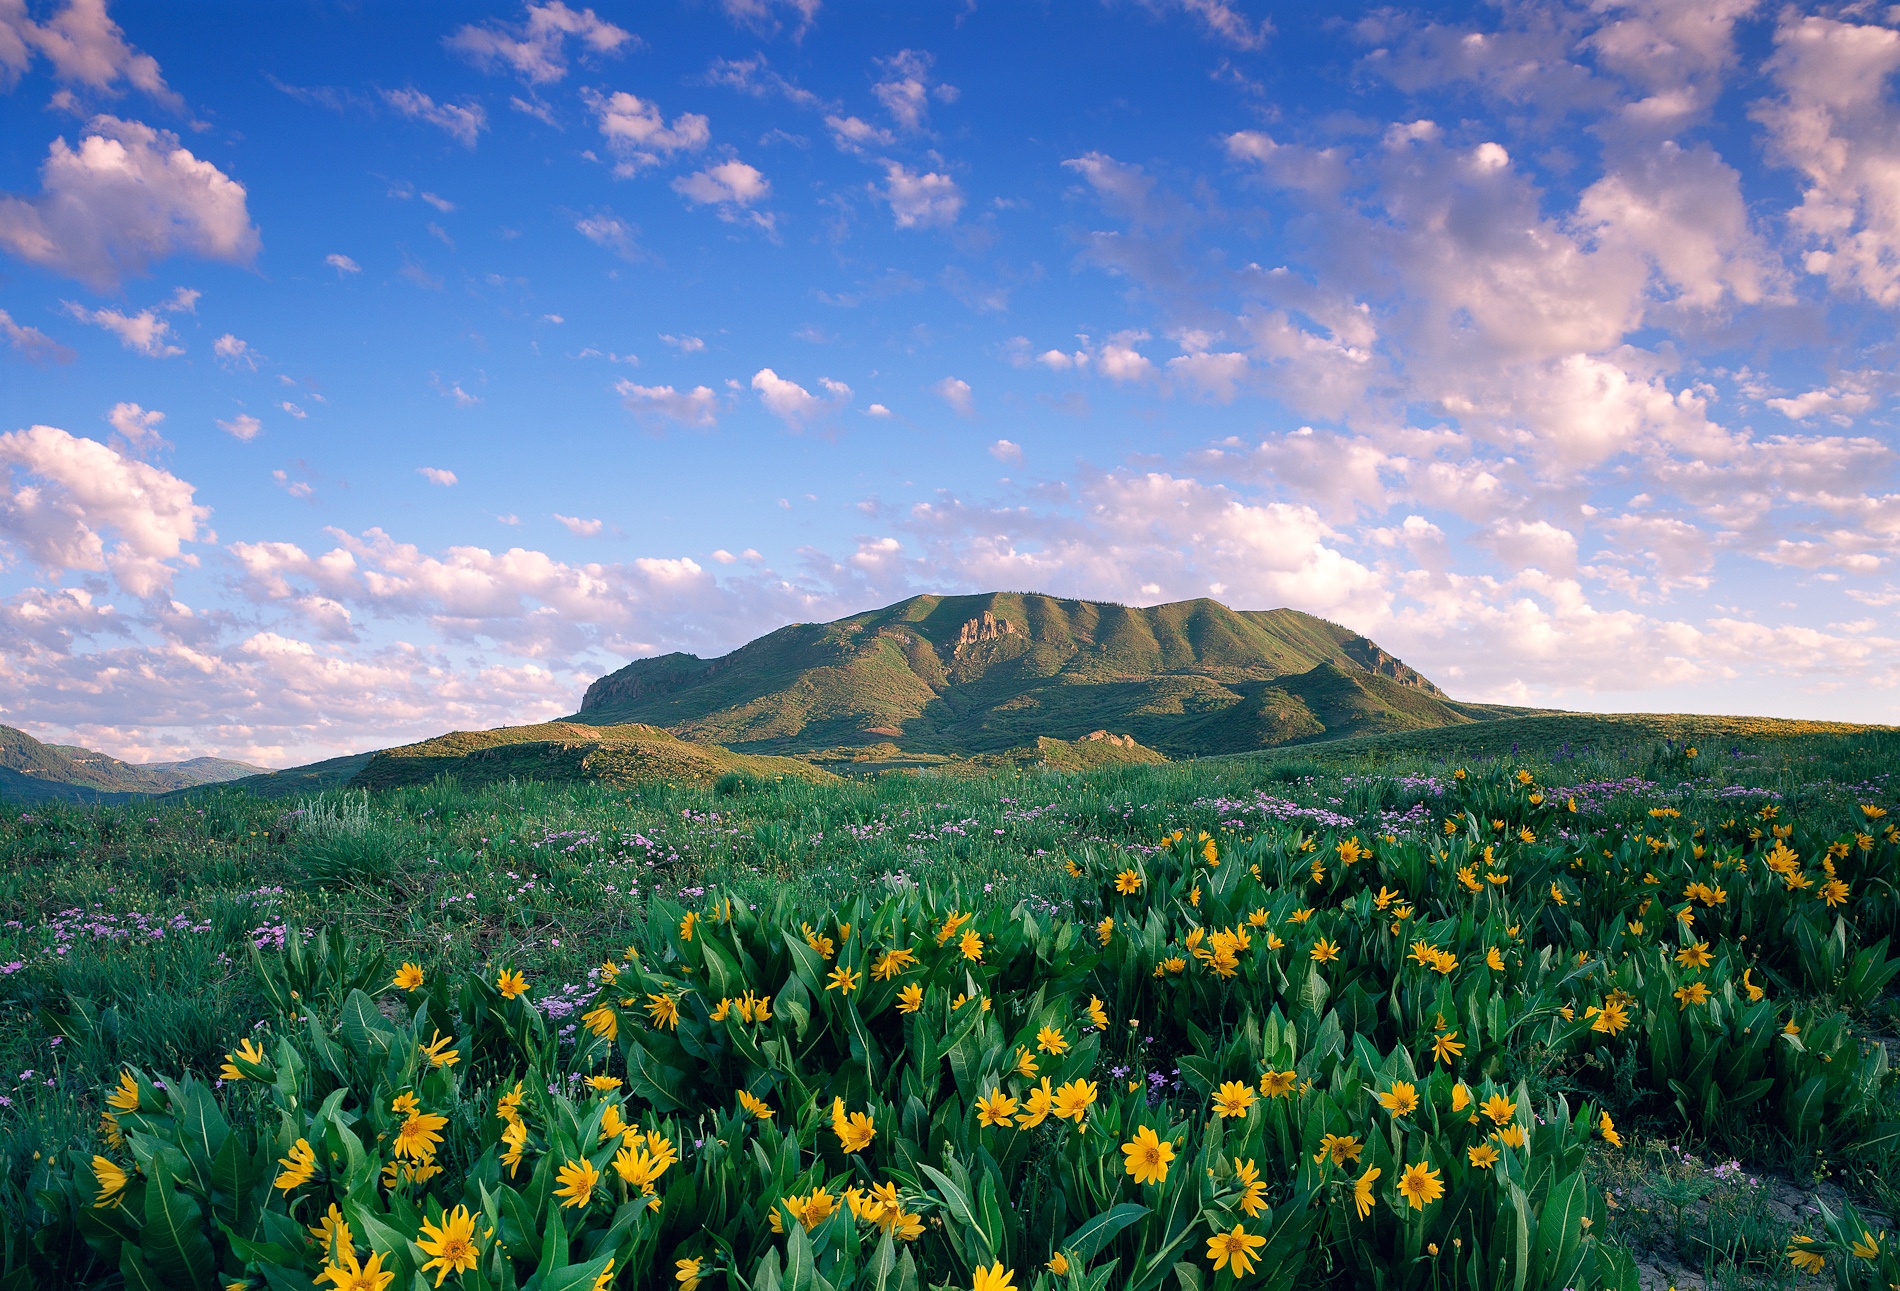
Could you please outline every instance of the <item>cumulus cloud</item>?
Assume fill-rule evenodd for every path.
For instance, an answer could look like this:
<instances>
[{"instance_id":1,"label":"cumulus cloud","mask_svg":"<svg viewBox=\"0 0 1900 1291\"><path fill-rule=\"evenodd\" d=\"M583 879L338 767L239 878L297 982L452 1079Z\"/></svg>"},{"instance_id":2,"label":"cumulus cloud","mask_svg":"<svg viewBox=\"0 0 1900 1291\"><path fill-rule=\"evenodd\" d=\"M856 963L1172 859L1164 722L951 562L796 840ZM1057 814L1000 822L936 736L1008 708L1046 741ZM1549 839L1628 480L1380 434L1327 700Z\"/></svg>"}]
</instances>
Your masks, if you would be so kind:
<instances>
[{"instance_id":1,"label":"cumulus cloud","mask_svg":"<svg viewBox=\"0 0 1900 1291\"><path fill-rule=\"evenodd\" d=\"M1020 465L1024 459L1023 449L1020 445L1008 439L998 439L991 444L987 450L992 457L1001 462L1013 465Z\"/></svg>"},{"instance_id":2,"label":"cumulus cloud","mask_svg":"<svg viewBox=\"0 0 1900 1291\"><path fill-rule=\"evenodd\" d=\"M461 104L439 103L426 94L411 88L383 91L383 99L401 115L437 127L466 148L473 149L476 145L479 134L487 125L486 110L480 103L471 99Z\"/></svg>"},{"instance_id":3,"label":"cumulus cloud","mask_svg":"<svg viewBox=\"0 0 1900 1291\"><path fill-rule=\"evenodd\" d=\"M234 369L240 367L253 371L257 368L258 355L247 342L228 332L216 339L213 348L214 354L223 365Z\"/></svg>"},{"instance_id":4,"label":"cumulus cloud","mask_svg":"<svg viewBox=\"0 0 1900 1291\"><path fill-rule=\"evenodd\" d=\"M946 102L953 101L958 96L955 88L936 81L931 72L934 59L928 52L905 49L887 58L876 59L883 76L873 85L873 94L891 117L905 130L916 131L924 128L931 98Z\"/></svg>"},{"instance_id":5,"label":"cumulus cloud","mask_svg":"<svg viewBox=\"0 0 1900 1291\"><path fill-rule=\"evenodd\" d=\"M443 487L452 487L458 483L458 476L451 470L433 467L419 467L416 471L425 478L430 484Z\"/></svg>"},{"instance_id":6,"label":"cumulus cloud","mask_svg":"<svg viewBox=\"0 0 1900 1291\"><path fill-rule=\"evenodd\" d=\"M53 340L37 328L17 323L5 310L0 310L0 338L4 338L14 351L35 362L53 361L63 363L71 362L76 356L71 349Z\"/></svg>"},{"instance_id":7,"label":"cumulus cloud","mask_svg":"<svg viewBox=\"0 0 1900 1291\"><path fill-rule=\"evenodd\" d=\"M671 187L692 204L716 206L722 219L733 220L745 218L769 230L774 226L770 215L746 209L765 199L770 194L770 184L757 169L735 158L674 180Z\"/></svg>"},{"instance_id":8,"label":"cumulus cloud","mask_svg":"<svg viewBox=\"0 0 1900 1291\"><path fill-rule=\"evenodd\" d=\"M972 389L966 381L952 377L945 377L933 386L932 390L958 415L967 417L973 415Z\"/></svg>"},{"instance_id":9,"label":"cumulus cloud","mask_svg":"<svg viewBox=\"0 0 1900 1291\"><path fill-rule=\"evenodd\" d=\"M795 382L781 377L771 368L762 368L752 377L751 387L759 393L762 404L794 430L801 429L813 421L830 414L850 399L852 393L849 385L821 376L819 383L829 397L820 398Z\"/></svg>"},{"instance_id":10,"label":"cumulus cloud","mask_svg":"<svg viewBox=\"0 0 1900 1291\"><path fill-rule=\"evenodd\" d=\"M172 111L183 111L183 100L165 84L156 60L126 43L122 30L107 14L105 0L69 0L42 23L31 21L24 0L0 3L0 89L10 88L29 65L35 52L49 60L59 80L107 95L118 94L121 80Z\"/></svg>"},{"instance_id":11,"label":"cumulus cloud","mask_svg":"<svg viewBox=\"0 0 1900 1291\"><path fill-rule=\"evenodd\" d=\"M553 517L571 533L578 537L589 538L599 536L604 528L604 522L599 519L586 519L555 513Z\"/></svg>"},{"instance_id":12,"label":"cumulus cloud","mask_svg":"<svg viewBox=\"0 0 1900 1291\"><path fill-rule=\"evenodd\" d=\"M1776 32L1776 52L1769 65L1782 96L1756 108L1756 116L1769 130L1775 157L1800 174L1806 185L1800 204L1787 217L1808 244L1804 268L1826 278L1835 291L1858 293L1884 306L1900 305L1900 202L1894 198L1893 177L1900 168L1900 110L1889 93L1889 83L1900 66L1900 29L1799 14L1789 9Z\"/></svg>"},{"instance_id":13,"label":"cumulus cloud","mask_svg":"<svg viewBox=\"0 0 1900 1291\"><path fill-rule=\"evenodd\" d=\"M185 352L183 348L172 343L173 334L169 322L159 317L152 308L129 315L118 309L106 308L91 310L68 300L62 304L67 313L77 320L103 329L117 336L125 348L148 357L161 358L177 356Z\"/></svg>"},{"instance_id":14,"label":"cumulus cloud","mask_svg":"<svg viewBox=\"0 0 1900 1291\"><path fill-rule=\"evenodd\" d=\"M255 439L262 430L262 422L257 418L249 414L239 414L228 420L219 420L215 423L227 433L240 441L247 442Z\"/></svg>"},{"instance_id":15,"label":"cumulus cloud","mask_svg":"<svg viewBox=\"0 0 1900 1291\"><path fill-rule=\"evenodd\" d=\"M955 222L964 204L964 197L953 179L946 175L934 172L917 173L895 161L885 161L886 179L881 190L873 187L891 206L897 229L947 226Z\"/></svg>"},{"instance_id":16,"label":"cumulus cloud","mask_svg":"<svg viewBox=\"0 0 1900 1291\"><path fill-rule=\"evenodd\" d=\"M617 53L625 46L637 46L638 41L629 31L598 17L592 8L573 10L560 0L527 5L525 19L516 25L494 20L482 25L465 25L443 40L447 47L487 71L511 71L529 84L550 84L564 79L568 69L566 55L569 41L576 42L586 54L603 55Z\"/></svg>"},{"instance_id":17,"label":"cumulus cloud","mask_svg":"<svg viewBox=\"0 0 1900 1291\"><path fill-rule=\"evenodd\" d=\"M721 0L721 7L730 19L737 24L762 35L777 35L788 18L793 22L793 40L800 40L814 23L821 6L821 0Z\"/></svg>"},{"instance_id":18,"label":"cumulus cloud","mask_svg":"<svg viewBox=\"0 0 1900 1291\"><path fill-rule=\"evenodd\" d=\"M194 502L194 487L166 471L126 456L111 447L50 426L39 425L0 436L0 531L0 537L54 577L68 571L110 571L115 582L129 594L145 598L168 588L186 542L196 542L211 510Z\"/></svg>"},{"instance_id":19,"label":"cumulus cloud","mask_svg":"<svg viewBox=\"0 0 1900 1291\"><path fill-rule=\"evenodd\" d=\"M34 198L0 194L0 246L19 259L104 289L116 286L124 276L144 274L152 263L180 252L238 264L250 264L261 242L249 217L244 186L184 148L176 134L102 114L92 119L76 148L55 138L40 169L41 192Z\"/></svg>"},{"instance_id":20,"label":"cumulus cloud","mask_svg":"<svg viewBox=\"0 0 1900 1291\"><path fill-rule=\"evenodd\" d=\"M165 413L155 410L148 410L133 402L119 402L108 411L107 420L126 446L136 451L148 451L171 446L159 434L159 426L165 419Z\"/></svg>"},{"instance_id":21,"label":"cumulus cloud","mask_svg":"<svg viewBox=\"0 0 1900 1291\"><path fill-rule=\"evenodd\" d=\"M644 254L639 245L639 228L608 212L597 212L578 219L575 225L577 231L594 243L629 261L640 260Z\"/></svg>"},{"instance_id":22,"label":"cumulus cloud","mask_svg":"<svg viewBox=\"0 0 1900 1291\"><path fill-rule=\"evenodd\" d=\"M701 384L688 391L680 391L669 385L649 386L622 379L613 388L621 397L623 406L643 419L663 418L686 426L709 427L715 425L718 400L714 390Z\"/></svg>"},{"instance_id":23,"label":"cumulus cloud","mask_svg":"<svg viewBox=\"0 0 1900 1291\"><path fill-rule=\"evenodd\" d=\"M334 269L341 275L353 275L361 272L360 265L350 256L339 253L333 253L325 256L325 264Z\"/></svg>"},{"instance_id":24,"label":"cumulus cloud","mask_svg":"<svg viewBox=\"0 0 1900 1291\"><path fill-rule=\"evenodd\" d=\"M624 178L681 154L703 150L711 139L708 117L694 113L678 113L670 124L666 123L657 104L621 90L604 96L590 89L582 92L583 99L595 116L601 135L620 160L613 173Z\"/></svg>"}]
</instances>

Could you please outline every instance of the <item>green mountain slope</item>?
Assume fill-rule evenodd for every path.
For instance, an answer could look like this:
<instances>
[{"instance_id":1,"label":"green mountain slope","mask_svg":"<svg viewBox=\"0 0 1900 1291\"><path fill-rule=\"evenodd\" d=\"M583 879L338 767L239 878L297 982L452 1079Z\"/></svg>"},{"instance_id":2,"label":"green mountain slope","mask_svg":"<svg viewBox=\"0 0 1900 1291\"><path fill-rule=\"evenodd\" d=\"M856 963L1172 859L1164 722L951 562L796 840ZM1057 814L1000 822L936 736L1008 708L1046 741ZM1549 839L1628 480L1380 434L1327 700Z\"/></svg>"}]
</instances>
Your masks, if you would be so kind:
<instances>
[{"instance_id":1,"label":"green mountain slope","mask_svg":"<svg viewBox=\"0 0 1900 1291\"><path fill-rule=\"evenodd\" d=\"M1431 682L1350 629L1289 609L1239 612L1207 599L1140 608L1013 592L953 597L922 596L831 623L789 625L713 661L681 653L637 661L591 685L573 722L602 724L640 722L665 728L686 739L760 752L795 753L888 742L916 752L967 755L1021 748L1044 736L1070 741L1107 726L1172 757L1235 752L1299 742L1466 723L1525 711L1452 702Z\"/></svg>"},{"instance_id":2,"label":"green mountain slope","mask_svg":"<svg viewBox=\"0 0 1900 1291\"><path fill-rule=\"evenodd\" d=\"M761 779L792 777L814 782L835 780L830 773L793 759L736 753L713 745L688 743L658 728L638 724L601 726L556 722L478 732L458 732L372 754L348 782L352 788L383 789L426 784L440 775L451 775L467 785L516 780L626 784L657 780L709 783L730 773Z\"/></svg>"},{"instance_id":3,"label":"green mountain slope","mask_svg":"<svg viewBox=\"0 0 1900 1291\"><path fill-rule=\"evenodd\" d=\"M83 747L46 744L15 728L0 726L0 787L0 800L33 801L56 799L89 801L116 800L115 795L150 795L252 775L265 770L242 762L206 757L167 763L130 764Z\"/></svg>"}]
</instances>

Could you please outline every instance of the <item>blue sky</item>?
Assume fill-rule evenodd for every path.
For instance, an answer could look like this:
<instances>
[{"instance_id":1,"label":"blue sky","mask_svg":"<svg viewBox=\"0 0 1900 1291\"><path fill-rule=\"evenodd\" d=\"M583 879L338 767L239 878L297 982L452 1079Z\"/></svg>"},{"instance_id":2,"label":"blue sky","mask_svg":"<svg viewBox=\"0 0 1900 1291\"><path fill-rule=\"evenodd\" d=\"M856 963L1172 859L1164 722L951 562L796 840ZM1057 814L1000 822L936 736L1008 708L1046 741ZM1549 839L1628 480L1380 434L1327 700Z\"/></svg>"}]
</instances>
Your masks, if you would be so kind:
<instances>
[{"instance_id":1,"label":"blue sky","mask_svg":"<svg viewBox=\"0 0 1900 1291\"><path fill-rule=\"evenodd\" d=\"M1037 590L1146 604L1210 594L1241 609L1291 605L1359 628L1461 697L1580 708L1722 711L1896 721L1895 309L1900 308L1900 7L1647 0L1273 11L1237 0L873 5L737 0L621 5L0 3L0 721L142 760L209 751L276 764L573 710L587 681L634 656L676 649L716 655L786 621L828 619L924 591Z\"/></svg>"}]
</instances>

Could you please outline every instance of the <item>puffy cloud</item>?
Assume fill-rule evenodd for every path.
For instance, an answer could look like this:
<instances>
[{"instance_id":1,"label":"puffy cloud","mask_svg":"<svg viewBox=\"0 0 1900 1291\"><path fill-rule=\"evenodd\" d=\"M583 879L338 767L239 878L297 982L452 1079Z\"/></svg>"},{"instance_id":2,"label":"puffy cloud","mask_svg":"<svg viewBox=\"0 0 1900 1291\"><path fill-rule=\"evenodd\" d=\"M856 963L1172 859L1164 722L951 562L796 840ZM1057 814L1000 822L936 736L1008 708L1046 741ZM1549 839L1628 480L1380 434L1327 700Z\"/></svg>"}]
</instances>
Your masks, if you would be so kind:
<instances>
[{"instance_id":1,"label":"puffy cloud","mask_svg":"<svg viewBox=\"0 0 1900 1291\"><path fill-rule=\"evenodd\" d=\"M1894 194L1894 175L1900 172L1900 110L1886 91L1889 80L1900 66L1900 29L1798 14L1790 9L1776 32L1776 52L1769 65L1782 96L1755 109L1771 135L1773 155L1800 173L1807 184L1801 204L1788 213L1789 222L1808 242L1807 271L1825 276L1835 291L1857 292L1884 306L1900 306L1900 202Z\"/></svg>"},{"instance_id":2,"label":"puffy cloud","mask_svg":"<svg viewBox=\"0 0 1900 1291\"><path fill-rule=\"evenodd\" d=\"M1578 544L1574 534L1543 520L1498 519L1487 526L1477 540L1492 551L1501 564L1510 569L1536 568L1546 573L1567 576L1575 572Z\"/></svg>"},{"instance_id":3,"label":"puffy cloud","mask_svg":"<svg viewBox=\"0 0 1900 1291\"><path fill-rule=\"evenodd\" d=\"M462 104L437 103L429 96L412 88L383 91L383 99L401 115L439 128L465 147L474 149L479 134L487 125L486 109L478 102L469 99Z\"/></svg>"},{"instance_id":4,"label":"puffy cloud","mask_svg":"<svg viewBox=\"0 0 1900 1291\"><path fill-rule=\"evenodd\" d=\"M706 147L711 137L708 118L696 113L681 113L668 125L656 104L623 90L606 96L587 89L581 95L596 118L602 137L621 160L614 173L625 178L647 167L655 166L682 152L696 152Z\"/></svg>"},{"instance_id":5,"label":"puffy cloud","mask_svg":"<svg viewBox=\"0 0 1900 1291\"><path fill-rule=\"evenodd\" d=\"M956 88L934 82L930 69L934 61L930 53L906 49L892 56L876 60L883 74L873 87L873 94L891 117L905 130L916 131L924 127L930 98L934 96L941 101L952 101L957 95Z\"/></svg>"},{"instance_id":6,"label":"puffy cloud","mask_svg":"<svg viewBox=\"0 0 1900 1291\"><path fill-rule=\"evenodd\" d=\"M821 7L822 0L721 0L721 7L732 21L762 35L775 35L782 29L781 12L795 20L793 39L799 40L812 26Z\"/></svg>"},{"instance_id":7,"label":"puffy cloud","mask_svg":"<svg viewBox=\"0 0 1900 1291\"><path fill-rule=\"evenodd\" d=\"M0 3L0 89L10 88L27 66L34 51L49 59L59 80L107 94L116 94L121 79L173 111L183 111L183 100L165 84L156 60L126 44L121 28L107 15L105 0L69 0L43 23L31 22L23 0Z\"/></svg>"},{"instance_id":8,"label":"puffy cloud","mask_svg":"<svg viewBox=\"0 0 1900 1291\"><path fill-rule=\"evenodd\" d=\"M842 151L860 153L876 148L887 148L896 141L894 132L867 122L855 116L828 114L823 120L832 133L834 144Z\"/></svg>"},{"instance_id":9,"label":"puffy cloud","mask_svg":"<svg viewBox=\"0 0 1900 1291\"><path fill-rule=\"evenodd\" d=\"M638 40L630 32L598 17L592 8L573 10L560 0L551 0L544 4L527 4L525 20L517 25L494 21L484 25L465 25L444 40L445 45L485 70L510 70L532 85L559 82L567 73L566 49L570 38L578 42L586 53L611 54Z\"/></svg>"},{"instance_id":10,"label":"puffy cloud","mask_svg":"<svg viewBox=\"0 0 1900 1291\"><path fill-rule=\"evenodd\" d=\"M1806 421L1818 416L1825 416L1843 426L1851 425L1854 417L1867 411L1876 401L1868 390L1831 386L1788 397L1764 399L1765 405L1796 421Z\"/></svg>"},{"instance_id":11,"label":"puffy cloud","mask_svg":"<svg viewBox=\"0 0 1900 1291\"><path fill-rule=\"evenodd\" d=\"M106 330L117 336L125 348L148 357L161 358L177 356L185 352L183 348L171 343L172 333L170 323L159 318L154 310L148 308L130 316L117 309L88 310L76 302L63 302L66 312L77 320Z\"/></svg>"},{"instance_id":12,"label":"puffy cloud","mask_svg":"<svg viewBox=\"0 0 1900 1291\"><path fill-rule=\"evenodd\" d=\"M227 332L214 341L213 352L220 362L231 368L243 367L249 370L256 370L258 358L256 351L245 341Z\"/></svg>"},{"instance_id":13,"label":"puffy cloud","mask_svg":"<svg viewBox=\"0 0 1900 1291\"><path fill-rule=\"evenodd\" d=\"M134 596L150 596L168 587L185 543L197 541L211 510L193 502L194 487L166 471L128 457L107 446L51 426L38 425L0 436L0 466L9 472L0 489L0 534L48 573L109 570L119 586ZM108 534L117 538L108 549Z\"/></svg>"},{"instance_id":14,"label":"puffy cloud","mask_svg":"<svg viewBox=\"0 0 1900 1291\"><path fill-rule=\"evenodd\" d=\"M107 421L130 448L142 451L171 447L160 435L158 428L165 419L165 413L155 410L148 410L133 402L118 402L107 413Z\"/></svg>"},{"instance_id":15,"label":"puffy cloud","mask_svg":"<svg viewBox=\"0 0 1900 1291\"><path fill-rule=\"evenodd\" d=\"M458 483L458 476L451 470L433 467L422 467L416 469L430 484L443 487L452 487Z\"/></svg>"},{"instance_id":16,"label":"puffy cloud","mask_svg":"<svg viewBox=\"0 0 1900 1291\"><path fill-rule=\"evenodd\" d=\"M947 226L955 222L964 204L964 197L953 179L946 175L934 172L916 173L896 161L885 161L886 179L881 194L891 206L897 229Z\"/></svg>"},{"instance_id":17,"label":"puffy cloud","mask_svg":"<svg viewBox=\"0 0 1900 1291\"><path fill-rule=\"evenodd\" d=\"M0 310L0 338L4 338L13 350L36 362L50 360L63 363L70 362L76 357L73 351L53 340L35 327L19 324L4 310Z\"/></svg>"},{"instance_id":18,"label":"puffy cloud","mask_svg":"<svg viewBox=\"0 0 1900 1291\"><path fill-rule=\"evenodd\" d=\"M613 387L628 410L643 418L662 417L683 425L709 427L715 425L718 400L714 391L702 384L688 391L678 391L672 385L651 386L641 385L628 380L621 380Z\"/></svg>"},{"instance_id":19,"label":"puffy cloud","mask_svg":"<svg viewBox=\"0 0 1900 1291\"><path fill-rule=\"evenodd\" d=\"M239 414L228 420L218 420L216 424L236 439L246 442L255 439L262 429L262 421L249 414Z\"/></svg>"},{"instance_id":20,"label":"puffy cloud","mask_svg":"<svg viewBox=\"0 0 1900 1291\"><path fill-rule=\"evenodd\" d=\"M716 205L723 219L738 219L742 210L765 198L770 193L770 185L758 169L734 159L673 180L672 188L695 205ZM771 217L757 212L746 212L747 217L769 229L773 226Z\"/></svg>"},{"instance_id":21,"label":"puffy cloud","mask_svg":"<svg viewBox=\"0 0 1900 1291\"><path fill-rule=\"evenodd\" d=\"M1023 449L1019 444L1007 439L999 439L990 445L988 452L995 459L1006 464L1019 465L1024 461Z\"/></svg>"},{"instance_id":22,"label":"puffy cloud","mask_svg":"<svg viewBox=\"0 0 1900 1291\"><path fill-rule=\"evenodd\" d=\"M1152 8L1175 8L1192 16L1217 40L1240 51L1256 51L1264 47L1273 30L1272 23L1267 19L1252 20L1227 0L1164 0L1147 0Z\"/></svg>"},{"instance_id":23,"label":"puffy cloud","mask_svg":"<svg viewBox=\"0 0 1900 1291\"><path fill-rule=\"evenodd\" d=\"M352 258L340 253L333 253L326 256L324 263L328 266L335 269L338 273L346 276L361 273L360 265Z\"/></svg>"},{"instance_id":24,"label":"puffy cloud","mask_svg":"<svg viewBox=\"0 0 1900 1291\"><path fill-rule=\"evenodd\" d=\"M553 517L574 536L588 538L599 536L604 528L604 522L599 519L586 519L555 513Z\"/></svg>"},{"instance_id":25,"label":"puffy cloud","mask_svg":"<svg viewBox=\"0 0 1900 1291\"><path fill-rule=\"evenodd\" d=\"M751 383L766 408L786 422L793 429L801 429L812 421L833 412L852 396L849 386L828 378L820 378L820 384L830 397L822 399L812 394L797 383L781 377L771 368L763 368L753 376Z\"/></svg>"},{"instance_id":26,"label":"puffy cloud","mask_svg":"<svg viewBox=\"0 0 1900 1291\"><path fill-rule=\"evenodd\" d=\"M250 264L260 246L259 233L249 220L245 187L182 146L176 134L102 114L92 119L77 148L55 138L40 169L41 193L32 198L0 194L0 246L18 258L105 289L129 274L143 274L152 263L181 251L238 264Z\"/></svg>"},{"instance_id":27,"label":"puffy cloud","mask_svg":"<svg viewBox=\"0 0 1900 1291\"><path fill-rule=\"evenodd\" d=\"M1686 304L1707 308L1729 297L1743 304L1757 304L1782 275L1750 229L1738 171L1724 163L1706 143L1685 150L1673 141L1665 141L1635 162L1611 171L1583 192L1578 205L1578 221L1593 229L1599 244L1624 248L1646 257Z\"/></svg>"},{"instance_id":28,"label":"puffy cloud","mask_svg":"<svg viewBox=\"0 0 1900 1291\"><path fill-rule=\"evenodd\" d=\"M639 245L639 229L608 212L598 212L576 220L576 230L596 244L629 261L640 260L644 254Z\"/></svg>"},{"instance_id":29,"label":"puffy cloud","mask_svg":"<svg viewBox=\"0 0 1900 1291\"><path fill-rule=\"evenodd\" d=\"M945 377L931 388L958 415L968 417L974 413L971 386L965 381L952 377Z\"/></svg>"},{"instance_id":30,"label":"puffy cloud","mask_svg":"<svg viewBox=\"0 0 1900 1291\"><path fill-rule=\"evenodd\" d=\"M1119 383L1153 379L1156 372L1155 364L1133 347L1138 343L1149 338L1145 332L1122 332L1111 338L1102 345L1096 359L1096 368L1106 376Z\"/></svg>"}]
</instances>

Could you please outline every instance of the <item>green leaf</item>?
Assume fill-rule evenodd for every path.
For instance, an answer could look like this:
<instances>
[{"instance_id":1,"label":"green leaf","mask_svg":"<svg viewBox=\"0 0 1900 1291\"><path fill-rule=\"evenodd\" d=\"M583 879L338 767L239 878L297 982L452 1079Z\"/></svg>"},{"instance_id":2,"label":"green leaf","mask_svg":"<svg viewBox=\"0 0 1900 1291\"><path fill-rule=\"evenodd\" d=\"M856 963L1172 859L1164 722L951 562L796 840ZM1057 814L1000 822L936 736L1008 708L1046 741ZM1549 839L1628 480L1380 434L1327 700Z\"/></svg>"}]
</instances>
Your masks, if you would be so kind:
<instances>
[{"instance_id":1,"label":"green leaf","mask_svg":"<svg viewBox=\"0 0 1900 1291\"><path fill-rule=\"evenodd\" d=\"M204 1232L203 1213L196 1200L180 1188L160 1159L154 1158L145 1198L145 1214L140 1243L145 1262L171 1287L209 1288L216 1271L216 1255Z\"/></svg>"},{"instance_id":2,"label":"green leaf","mask_svg":"<svg viewBox=\"0 0 1900 1291\"><path fill-rule=\"evenodd\" d=\"M607 1254L581 1264L569 1265L551 1273L539 1286L539 1291L581 1291L585 1288L591 1288L612 1260L612 1254Z\"/></svg>"},{"instance_id":3,"label":"green leaf","mask_svg":"<svg viewBox=\"0 0 1900 1291\"><path fill-rule=\"evenodd\" d=\"M230 1134L229 1126L208 1088L198 1080L188 1081L176 1105L178 1138L181 1146L192 1163L200 1187L209 1190L213 1166Z\"/></svg>"},{"instance_id":4,"label":"green leaf","mask_svg":"<svg viewBox=\"0 0 1900 1291\"><path fill-rule=\"evenodd\" d=\"M1580 1171L1569 1176L1553 1186L1543 1205L1538 1223L1537 1246L1537 1264L1540 1277L1547 1282L1568 1264L1582 1238L1581 1220L1587 1213L1588 1191Z\"/></svg>"},{"instance_id":5,"label":"green leaf","mask_svg":"<svg viewBox=\"0 0 1900 1291\"><path fill-rule=\"evenodd\" d=\"M919 1169L928 1176L936 1186L946 1209L955 1220L964 1225L982 1241L991 1260L997 1259L997 1253L977 1215L973 1204L965 1189L947 1175L931 1166L919 1162Z\"/></svg>"},{"instance_id":6,"label":"green leaf","mask_svg":"<svg viewBox=\"0 0 1900 1291\"><path fill-rule=\"evenodd\" d=\"M1134 1203L1121 1203L1086 1220L1056 1247L1075 1261L1085 1264L1091 1262L1124 1229L1150 1213L1147 1206Z\"/></svg>"},{"instance_id":7,"label":"green leaf","mask_svg":"<svg viewBox=\"0 0 1900 1291\"><path fill-rule=\"evenodd\" d=\"M157 1277L141 1256L140 1248L135 1243L125 1242L120 1249L120 1272L129 1291L167 1291L166 1284Z\"/></svg>"}]
</instances>

